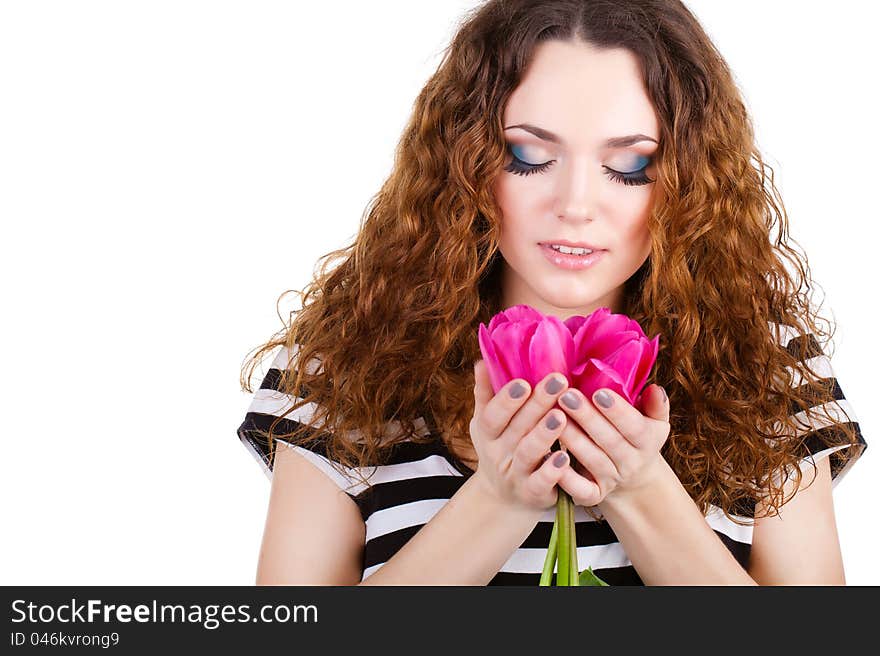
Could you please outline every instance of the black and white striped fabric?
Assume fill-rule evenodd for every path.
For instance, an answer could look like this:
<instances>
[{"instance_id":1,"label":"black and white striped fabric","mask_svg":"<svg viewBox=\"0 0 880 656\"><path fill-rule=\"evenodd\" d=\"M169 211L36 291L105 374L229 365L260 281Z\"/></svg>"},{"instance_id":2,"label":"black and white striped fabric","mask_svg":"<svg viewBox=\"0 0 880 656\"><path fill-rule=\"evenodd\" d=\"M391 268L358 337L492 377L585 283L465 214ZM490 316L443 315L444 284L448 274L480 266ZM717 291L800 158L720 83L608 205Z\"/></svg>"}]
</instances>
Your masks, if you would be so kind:
<instances>
[{"instance_id":1,"label":"black and white striped fabric","mask_svg":"<svg viewBox=\"0 0 880 656\"><path fill-rule=\"evenodd\" d=\"M441 509L472 473L447 448L438 434L431 444L398 443L386 462L365 468L364 475L373 485L369 490L351 470L329 460L320 443L307 449L297 445L291 446L325 474L354 500L360 510L366 529L361 581L366 579L386 562ZM812 334L801 335L788 326L778 325L778 338L794 353L807 353L813 369L834 382L834 403L829 403L831 415L843 424L848 420L840 410L846 410L861 441L857 447L836 446L835 422L827 425L806 424L801 434L808 434L804 443L810 454L803 460L805 476L809 475L809 465L837 450L849 448L846 459L832 468L833 486L837 485L866 448L855 414L836 380L829 360ZM578 563L581 570L590 566L599 577L611 585L644 585L608 522L594 520L580 506L575 509ZM292 397L277 391L280 374L290 361L288 350L281 346L247 409L245 419L237 430L238 436L271 480L272 468L266 440L259 432L267 432L272 421L292 406ZM539 581L555 517L555 507L546 511L529 536L510 557L488 585L517 585L536 586ZM738 525L713 506L706 516L706 521L743 567L747 567L752 539L752 525ZM276 426L274 434L291 432L295 424L314 413L313 404L307 404L293 411ZM416 421L422 435L432 435L423 418ZM389 422L389 434L396 434L395 422ZM736 516L750 522L750 514Z\"/></svg>"}]
</instances>

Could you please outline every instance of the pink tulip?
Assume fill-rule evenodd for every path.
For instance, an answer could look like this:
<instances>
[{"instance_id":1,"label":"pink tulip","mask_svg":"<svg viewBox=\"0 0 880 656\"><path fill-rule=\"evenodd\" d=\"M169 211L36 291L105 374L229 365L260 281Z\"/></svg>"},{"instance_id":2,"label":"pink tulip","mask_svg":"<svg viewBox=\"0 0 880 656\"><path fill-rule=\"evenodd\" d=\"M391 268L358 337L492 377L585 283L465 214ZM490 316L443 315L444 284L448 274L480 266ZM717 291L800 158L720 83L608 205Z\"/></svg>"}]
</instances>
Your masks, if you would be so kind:
<instances>
[{"instance_id":1,"label":"pink tulip","mask_svg":"<svg viewBox=\"0 0 880 656\"><path fill-rule=\"evenodd\" d=\"M589 399L597 389L607 388L626 398L629 403L637 407L641 405L641 394L656 360L659 346L659 334L650 341L637 322L622 314L612 314L609 308L603 306L587 316L573 316L564 321L571 331L574 341L574 359L570 360L569 379L571 385L578 388Z\"/></svg>"},{"instance_id":2,"label":"pink tulip","mask_svg":"<svg viewBox=\"0 0 880 656\"><path fill-rule=\"evenodd\" d=\"M641 393L656 359L659 345L659 334L652 340L648 339L637 322L622 314L612 314L607 307L599 308L587 316L571 316L563 322L554 316L547 316L527 305L516 305L495 315L487 328L480 323L479 342L482 356L487 365L494 392L498 392L506 383L515 378L526 379L533 388L549 373L556 371L566 375L570 386L576 387L589 398L599 388L609 388L634 405L640 404Z\"/></svg>"},{"instance_id":3,"label":"pink tulip","mask_svg":"<svg viewBox=\"0 0 880 656\"><path fill-rule=\"evenodd\" d=\"M481 323L479 327L479 342L483 358L487 365L493 390L496 394L506 383L515 378L525 379L534 388L544 377L553 372L567 373L574 354L574 342L571 332L561 320L553 316L546 316L528 305L517 305L498 313L491 319L488 329Z\"/></svg>"}]
</instances>

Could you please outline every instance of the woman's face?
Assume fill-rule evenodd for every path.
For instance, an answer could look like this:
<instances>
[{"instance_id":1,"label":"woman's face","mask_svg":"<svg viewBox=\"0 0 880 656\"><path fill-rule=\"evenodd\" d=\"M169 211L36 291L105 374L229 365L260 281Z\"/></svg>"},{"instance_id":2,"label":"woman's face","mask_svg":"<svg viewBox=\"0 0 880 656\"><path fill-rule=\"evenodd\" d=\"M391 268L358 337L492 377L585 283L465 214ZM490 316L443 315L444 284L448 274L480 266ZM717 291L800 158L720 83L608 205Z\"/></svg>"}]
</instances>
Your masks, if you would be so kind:
<instances>
[{"instance_id":1,"label":"woman's face","mask_svg":"<svg viewBox=\"0 0 880 656\"><path fill-rule=\"evenodd\" d=\"M524 303L563 319L575 314L587 315L603 305L615 312L622 311L624 282L640 268L650 254L651 244L646 222L652 206L654 183L656 168L653 161L659 138L658 120L643 84L636 58L628 50L618 49L602 52L582 44L548 41L539 46L521 82L510 97L503 116L508 150L504 168L493 188L503 214L500 250L504 260L501 279L503 308ZM593 264L583 268L584 258L563 255L544 246L561 242L586 243L604 250ZM639 141L626 145L606 141L638 134ZM575 268L567 268L561 260L575 261Z\"/></svg>"}]
</instances>

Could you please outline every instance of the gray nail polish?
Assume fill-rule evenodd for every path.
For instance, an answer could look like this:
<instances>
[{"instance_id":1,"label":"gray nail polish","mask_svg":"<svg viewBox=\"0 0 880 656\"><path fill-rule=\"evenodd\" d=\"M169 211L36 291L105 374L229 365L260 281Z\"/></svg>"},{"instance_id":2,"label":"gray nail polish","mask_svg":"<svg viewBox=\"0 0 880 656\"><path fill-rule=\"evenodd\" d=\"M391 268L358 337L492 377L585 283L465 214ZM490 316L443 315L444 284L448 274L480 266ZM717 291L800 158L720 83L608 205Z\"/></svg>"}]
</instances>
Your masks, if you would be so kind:
<instances>
[{"instance_id":1,"label":"gray nail polish","mask_svg":"<svg viewBox=\"0 0 880 656\"><path fill-rule=\"evenodd\" d=\"M561 401L570 409L577 409L580 405L580 401L577 397L572 391L568 391L561 397Z\"/></svg>"},{"instance_id":2,"label":"gray nail polish","mask_svg":"<svg viewBox=\"0 0 880 656\"><path fill-rule=\"evenodd\" d=\"M549 380L545 386L545 390L550 394L555 394L561 390L564 385L562 381L558 377L554 377Z\"/></svg>"},{"instance_id":3,"label":"gray nail polish","mask_svg":"<svg viewBox=\"0 0 880 656\"><path fill-rule=\"evenodd\" d=\"M545 423L546 427L552 430L558 427L561 423L559 419L554 415L550 415L547 419Z\"/></svg>"},{"instance_id":4,"label":"gray nail polish","mask_svg":"<svg viewBox=\"0 0 880 656\"><path fill-rule=\"evenodd\" d=\"M509 392L510 396L515 399L522 397L526 390L524 386L521 383L517 382L512 386L510 387Z\"/></svg>"},{"instance_id":5,"label":"gray nail polish","mask_svg":"<svg viewBox=\"0 0 880 656\"><path fill-rule=\"evenodd\" d=\"M597 393L595 397L596 401L601 407L606 408L610 408L613 403L613 399L608 393L602 390Z\"/></svg>"}]
</instances>

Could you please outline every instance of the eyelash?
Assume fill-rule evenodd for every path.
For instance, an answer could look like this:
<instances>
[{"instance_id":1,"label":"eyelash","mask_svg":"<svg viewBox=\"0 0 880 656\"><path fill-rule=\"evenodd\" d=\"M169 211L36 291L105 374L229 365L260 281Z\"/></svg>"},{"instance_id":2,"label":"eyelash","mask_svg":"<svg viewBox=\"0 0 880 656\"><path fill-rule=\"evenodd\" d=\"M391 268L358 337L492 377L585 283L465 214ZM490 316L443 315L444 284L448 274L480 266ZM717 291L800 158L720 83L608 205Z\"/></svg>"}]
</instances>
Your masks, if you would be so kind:
<instances>
[{"instance_id":1,"label":"eyelash","mask_svg":"<svg viewBox=\"0 0 880 656\"><path fill-rule=\"evenodd\" d=\"M622 173L606 167L608 176L614 181L628 186L635 185L643 185L656 181L647 177L644 173L647 168L647 166L634 172L626 173ZM528 175L543 172L552 164L554 160L538 165L531 165L527 164L515 156L508 147L508 152L512 158L512 162L505 167L505 171L519 175Z\"/></svg>"}]
</instances>

